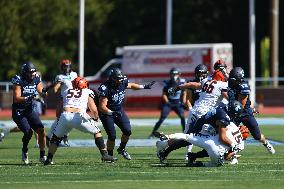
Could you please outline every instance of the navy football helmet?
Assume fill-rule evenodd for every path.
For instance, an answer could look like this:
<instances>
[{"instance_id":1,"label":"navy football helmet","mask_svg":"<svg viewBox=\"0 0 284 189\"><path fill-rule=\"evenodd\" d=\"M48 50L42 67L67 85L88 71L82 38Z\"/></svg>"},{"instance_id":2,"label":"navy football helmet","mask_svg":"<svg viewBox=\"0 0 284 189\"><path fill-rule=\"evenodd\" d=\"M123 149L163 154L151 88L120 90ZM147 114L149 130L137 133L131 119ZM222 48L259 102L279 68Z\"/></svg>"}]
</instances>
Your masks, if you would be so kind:
<instances>
[{"instance_id":1,"label":"navy football helmet","mask_svg":"<svg viewBox=\"0 0 284 189\"><path fill-rule=\"evenodd\" d=\"M203 64L198 64L200 65L196 66L195 71L195 79L199 81L203 80L204 79L208 76L208 68Z\"/></svg>"},{"instance_id":2,"label":"navy football helmet","mask_svg":"<svg viewBox=\"0 0 284 189\"><path fill-rule=\"evenodd\" d=\"M172 68L170 71L170 76L171 80L176 81L178 80L181 74L179 70L175 68Z\"/></svg>"},{"instance_id":3,"label":"navy football helmet","mask_svg":"<svg viewBox=\"0 0 284 189\"><path fill-rule=\"evenodd\" d=\"M62 74L66 75L70 74L71 70L71 68L72 62L68 59L64 59L60 61L60 69Z\"/></svg>"},{"instance_id":4,"label":"navy football helmet","mask_svg":"<svg viewBox=\"0 0 284 189\"><path fill-rule=\"evenodd\" d=\"M115 68L110 71L109 80L116 86L120 85L124 79L124 76L121 70L117 68Z\"/></svg>"},{"instance_id":5,"label":"navy football helmet","mask_svg":"<svg viewBox=\"0 0 284 189\"><path fill-rule=\"evenodd\" d=\"M233 87L238 84L242 82L243 80L244 82L244 70L240 67L236 67L232 69L229 74L228 84L230 88Z\"/></svg>"},{"instance_id":6,"label":"navy football helmet","mask_svg":"<svg viewBox=\"0 0 284 189\"><path fill-rule=\"evenodd\" d=\"M228 105L228 112L229 116L233 119L238 117L243 113L244 109L242 105L239 101L235 100L231 101L230 101Z\"/></svg>"},{"instance_id":7,"label":"navy football helmet","mask_svg":"<svg viewBox=\"0 0 284 189\"><path fill-rule=\"evenodd\" d=\"M22 77L28 81L32 81L34 79L36 71L37 71L36 68L32 62L26 62L28 63L24 63L21 68L21 73Z\"/></svg>"}]
</instances>

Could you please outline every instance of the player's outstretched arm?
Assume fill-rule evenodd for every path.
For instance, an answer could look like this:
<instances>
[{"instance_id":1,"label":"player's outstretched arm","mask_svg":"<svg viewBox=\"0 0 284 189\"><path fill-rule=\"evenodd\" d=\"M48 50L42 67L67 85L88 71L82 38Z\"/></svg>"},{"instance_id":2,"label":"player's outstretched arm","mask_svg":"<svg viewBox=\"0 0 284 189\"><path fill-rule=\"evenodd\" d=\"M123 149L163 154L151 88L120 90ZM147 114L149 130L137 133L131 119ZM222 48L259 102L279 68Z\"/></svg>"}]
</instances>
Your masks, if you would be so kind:
<instances>
[{"instance_id":1,"label":"player's outstretched arm","mask_svg":"<svg viewBox=\"0 0 284 189\"><path fill-rule=\"evenodd\" d=\"M93 98L89 97L88 98L88 106L91 112L91 117L95 119L97 121L99 117L98 114L98 110Z\"/></svg>"},{"instance_id":2,"label":"player's outstretched arm","mask_svg":"<svg viewBox=\"0 0 284 189\"><path fill-rule=\"evenodd\" d=\"M142 89L151 89L152 87L155 83L155 81L152 81L144 85L142 85L135 83L128 83L127 89L139 90Z\"/></svg>"}]
</instances>

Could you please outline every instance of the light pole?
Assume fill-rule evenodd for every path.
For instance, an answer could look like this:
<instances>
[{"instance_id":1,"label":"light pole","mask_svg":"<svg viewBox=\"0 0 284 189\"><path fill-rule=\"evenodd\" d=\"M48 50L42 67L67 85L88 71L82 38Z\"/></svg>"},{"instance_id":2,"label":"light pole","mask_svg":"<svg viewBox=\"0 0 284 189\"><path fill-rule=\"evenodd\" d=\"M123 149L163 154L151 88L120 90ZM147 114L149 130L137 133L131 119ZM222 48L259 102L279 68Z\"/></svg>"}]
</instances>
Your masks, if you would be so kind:
<instances>
[{"instance_id":1,"label":"light pole","mask_svg":"<svg viewBox=\"0 0 284 189\"><path fill-rule=\"evenodd\" d=\"M79 20L79 75L83 77L84 75L84 28L85 6L85 0L79 0L79 8L80 6L79 15L80 19Z\"/></svg>"}]
</instances>

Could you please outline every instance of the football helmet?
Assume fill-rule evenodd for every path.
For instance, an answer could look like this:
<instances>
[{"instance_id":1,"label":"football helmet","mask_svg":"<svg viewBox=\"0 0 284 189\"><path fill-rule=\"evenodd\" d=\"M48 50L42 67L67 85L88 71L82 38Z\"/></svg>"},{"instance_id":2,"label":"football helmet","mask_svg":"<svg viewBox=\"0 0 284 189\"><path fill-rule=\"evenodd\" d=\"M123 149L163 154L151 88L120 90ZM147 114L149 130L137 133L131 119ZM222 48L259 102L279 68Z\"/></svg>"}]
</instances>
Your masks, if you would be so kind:
<instances>
[{"instance_id":1,"label":"football helmet","mask_svg":"<svg viewBox=\"0 0 284 189\"><path fill-rule=\"evenodd\" d=\"M226 68L227 70L227 65L226 65L224 60L221 59L217 60L214 64L214 69L213 78L215 74L215 80L220 81L226 81L228 77L228 74ZM221 74L222 72L223 76Z\"/></svg>"},{"instance_id":2,"label":"football helmet","mask_svg":"<svg viewBox=\"0 0 284 189\"><path fill-rule=\"evenodd\" d=\"M22 77L28 81L31 81L35 78L36 70L37 72L36 68L32 62L26 62L28 63L24 63L21 68L21 73Z\"/></svg>"},{"instance_id":3,"label":"football helmet","mask_svg":"<svg viewBox=\"0 0 284 189\"><path fill-rule=\"evenodd\" d=\"M110 71L109 79L115 86L119 86L122 82L124 80L124 76L121 70L117 68L115 68Z\"/></svg>"},{"instance_id":4,"label":"football helmet","mask_svg":"<svg viewBox=\"0 0 284 189\"><path fill-rule=\"evenodd\" d=\"M236 67L234 68L230 71L229 76L228 83L229 87L232 87L242 82L243 80L244 82L244 70L240 67Z\"/></svg>"},{"instance_id":5,"label":"football helmet","mask_svg":"<svg viewBox=\"0 0 284 189\"><path fill-rule=\"evenodd\" d=\"M179 70L175 68L172 68L170 71L170 76L171 80L176 81L178 80L181 74Z\"/></svg>"},{"instance_id":6,"label":"football helmet","mask_svg":"<svg viewBox=\"0 0 284 189\"><path fill-rule=\"evenodd\" d=\"M67 59L64 59L60 61L60 69L62 73L62 74L66 75L70 74L71 70L71 66L72 64L71 60Z\"/></svg>"},{"instance_id":7,"label":"football helmet","mask_svg":"<svg viewBox=\"0 0 284 189\"><path fill-rule=\"evenodd\" d=\"M78 77L73 80L73 88L76 89L83 89L88 88L88 83L85 78L81 77L78 76Z\"/></svg>"},{"instance_id":8,"label":"football helmet","mask_svg":"<svg viewBox=\"0 0 284 189\"><path fill-rule=\"evenodd\" d=\"M228 112L229 116L233 119L238 117L243 113L244 109L242 105L239 101L235 100L231 101L230 101L228 105Z\"/></svg>"},{"instance_id":9,"label":"football helmet","mask_svg":"<svg viewBox=\"0 0 284 189\"><path fill-rule=\"evenodd\" d=\"M203 80L204 79L208 76L208 68L203 64L198 64L200 65L196 66L195 71L195 79L199 81Z\"/></svg>"}]
</instances>

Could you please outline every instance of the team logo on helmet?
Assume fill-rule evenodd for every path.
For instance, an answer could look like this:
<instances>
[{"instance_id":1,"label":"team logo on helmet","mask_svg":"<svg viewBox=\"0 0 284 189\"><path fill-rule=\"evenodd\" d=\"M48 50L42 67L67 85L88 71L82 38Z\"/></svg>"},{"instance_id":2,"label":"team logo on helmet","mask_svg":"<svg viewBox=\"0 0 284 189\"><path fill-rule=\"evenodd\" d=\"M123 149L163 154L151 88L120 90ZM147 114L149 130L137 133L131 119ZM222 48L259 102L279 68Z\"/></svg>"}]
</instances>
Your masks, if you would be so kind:
<instances>
[{"instance_id":1,"label":"team logo on helmet","mask_svg":"<svg viewBox=\"0 0 284 189\"><path fill-rule=\"evenodd\" d=\"M37 72L36 68L33 63L29 62L25 63L24 63L21 68L21 73L23 78L29 81L33 80L35 76L36 70Z\"/></svg>"},{"instance_id":2,"label":"team logo on helmet","mask_svg":"<svg viewBox=\"0 0 284 189\"><path fill-rule=\"evenodd\" d=\"M200 65L196 66L195 71L195 79L200 81L204 79L208 76L208 68L203 64L198 64Z\"/></svg>"},{"instance_id":3,"label":"team logo on helmet","mask_svg":"<svg viewBox=\"0 0 284 189\"><path fill-rule=\"evenodd\" d=\"M73 80L73 85L74 89L83 89L88 88L88 83L85 78L81 77L78 77Z\"/></svg>"}]
</instances>

